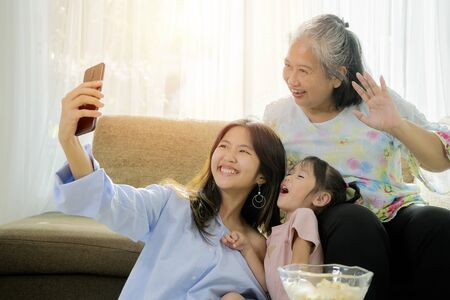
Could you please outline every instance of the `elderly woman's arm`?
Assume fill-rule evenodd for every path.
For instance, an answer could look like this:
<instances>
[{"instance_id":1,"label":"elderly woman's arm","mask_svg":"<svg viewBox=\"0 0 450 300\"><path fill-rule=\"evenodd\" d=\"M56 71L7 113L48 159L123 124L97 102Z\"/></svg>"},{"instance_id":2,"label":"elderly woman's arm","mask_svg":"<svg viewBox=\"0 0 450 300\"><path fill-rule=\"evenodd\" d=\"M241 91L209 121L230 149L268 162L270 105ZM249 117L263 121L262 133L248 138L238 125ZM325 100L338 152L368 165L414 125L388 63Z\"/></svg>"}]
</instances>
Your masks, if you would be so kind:
<instances>
[{"instance_id":1,"label":"elderly woman's arm","mask_svg":"<svg viewBox=\"0 0 450 300\"><path fill-rule=\"evenodd\" d=\"M390 134L391 134L404 144L417 159L422 167L427 170L434 172L441 172L450 169L450 160L447 156L446 150L444 145L436 134L422 128L407 120L403 119L400 125L391 129Z\"/></svg>"},{"instance_id":2,"label":"elderly woman's arm","mask_svg":"<svg viewBox=\"0 0 450 300\"><path fill-rule=\"evenodd\" d=\"M402 117L397 108L382 76L380 79L381 86L378 85L368 73L361 74L357 73L357 76L363 87L353 81L353 86L358 93L369 107L369 114L367 115L359 111L354 111L355 116L364 123L369 126L378 130L384 131L390 134L400 141L416 158L422 167L427 170L437 172L445 171L450 168L450 157L449 150L445 147L449 142L443 136L442 139L447 141L444 143L436 133L427 130Z\"/></svg>"}]
</instances>

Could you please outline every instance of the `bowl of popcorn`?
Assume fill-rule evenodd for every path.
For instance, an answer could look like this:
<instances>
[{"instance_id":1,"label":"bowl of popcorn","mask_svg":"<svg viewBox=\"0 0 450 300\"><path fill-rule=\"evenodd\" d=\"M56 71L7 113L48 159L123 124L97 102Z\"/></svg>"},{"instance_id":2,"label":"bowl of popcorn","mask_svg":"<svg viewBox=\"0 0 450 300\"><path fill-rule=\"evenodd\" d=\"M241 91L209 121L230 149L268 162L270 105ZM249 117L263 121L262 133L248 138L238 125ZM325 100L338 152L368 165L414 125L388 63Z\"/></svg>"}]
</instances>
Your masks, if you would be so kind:
<instances>
[{"instance_id":1,"label":"bowl of popcorn","mask_svg":"<svg viewBox=\"0 0 450 300\"><path fill-rule=\"evenodd\" d=\"M277 268L278 269L283 286L290 300L363 300L366 293L370 285L373 273L365 269L355 266L348 266L337 264L309 265L308 264L292 264Z\"/></svg>"}]
</instances>

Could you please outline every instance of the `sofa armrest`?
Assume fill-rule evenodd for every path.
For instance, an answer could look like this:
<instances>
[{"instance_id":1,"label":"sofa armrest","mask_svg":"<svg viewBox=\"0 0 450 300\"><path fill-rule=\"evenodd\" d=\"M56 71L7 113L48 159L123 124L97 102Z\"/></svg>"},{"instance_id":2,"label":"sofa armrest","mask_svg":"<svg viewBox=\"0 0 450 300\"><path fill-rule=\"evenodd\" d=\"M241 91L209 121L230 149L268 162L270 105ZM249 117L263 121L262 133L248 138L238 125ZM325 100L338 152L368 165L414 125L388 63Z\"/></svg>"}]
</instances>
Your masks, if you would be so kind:
<instances>
[{"instance_id":1,"label":"sofa armrest","mask_svg":"<svg viewBox=\"0 0 450 300\"><path fill-rule=\"evenodd\" d=\"M143 243L136 243L122 236L111 231L105 226L89 218L67 215L57 212L51 212L20 220L0 226L0 275L25 274L84 274L127 277L143 247Z\"/></svg>"}]
</instances>

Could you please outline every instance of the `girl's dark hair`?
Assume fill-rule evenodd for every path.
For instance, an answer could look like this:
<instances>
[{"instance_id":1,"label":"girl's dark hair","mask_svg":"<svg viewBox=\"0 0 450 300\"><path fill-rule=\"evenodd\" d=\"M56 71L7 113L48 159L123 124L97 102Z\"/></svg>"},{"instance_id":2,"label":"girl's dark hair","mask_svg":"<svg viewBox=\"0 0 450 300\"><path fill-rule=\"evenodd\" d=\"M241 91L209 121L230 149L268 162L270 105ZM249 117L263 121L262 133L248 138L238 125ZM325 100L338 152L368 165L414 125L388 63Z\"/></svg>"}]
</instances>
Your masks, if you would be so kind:
<instances>
[{"instance_id":1,"label":"girl's dark hair","mask_svg":"<svg viewBox=\"0 0 450 300\"><path fill-rule=\"evenodd\" d=\"M293 43L303 36L307 36L311 39L313 51L319 61L322 68L328 78L336 78L341 81L341 85L337 88L335 88L332 94L336 110L340 110L347 107L361 103L362 99L354 89L351 83L353 81L360 84L359 80L355 77L357 72L362 74L364 70L362 51L358 37L346 27L350 26L337 16L330 14L323 14L315 17L301 25L297 30L293 38L291 43ZM340 72L341 66L346 69L345 75Z\"/></svg>"},{"instance_id":2,"label":"girl's dark hair","mask_svg":"<svg viewBox=\"0 0 450 300\"><path fill-rule=\"evenodd\" d=\"M259 173L265 178L265 184L261 185L261 194L266 198L266 204L260 209L255 208L252 204L252 198L258 193L258 187L256 184L247 197L246 201L241 211L241 215L249 226L264 233L270 234L272 227L280 224L280 216L276 204L279 193L280 185L284 177L286 160L284 147L281 141L275 132L268 126L262 123L245 119L232 122L223 128L218 135L210 151L209 157L202 170L188 185L193 192L190 196L191 201L190 206L196 226L205 239L210 235L206 230L210 221L217 215L221 204L221 196L219 190L215 185L213 176L211 170L211 160L213 153L224 136L231 128L238 126L246 128L249 132L251 137L252 145L260 162Z\"/></svg>"},{"instance_id":3,"label":"girl's dark hair","mask_svg":"<svg viewBox=\"0 0 450 300\"><path fill-rule=\"evenodd\" d=\"M305 167L310 166L313 171L315 179L315 186L309 194L313 194L320 191L325 191L331 194L331 200L329 204L322 209L346 202L354 202L361 197L360 191L355 182L352 182L347 185L339 171L329 165L326 161L314 156L308 156L300 161L300 164ZM351 198L347 200L347 188L351 188L354 190L354 194Z\"/></svg>"}]
</instances>

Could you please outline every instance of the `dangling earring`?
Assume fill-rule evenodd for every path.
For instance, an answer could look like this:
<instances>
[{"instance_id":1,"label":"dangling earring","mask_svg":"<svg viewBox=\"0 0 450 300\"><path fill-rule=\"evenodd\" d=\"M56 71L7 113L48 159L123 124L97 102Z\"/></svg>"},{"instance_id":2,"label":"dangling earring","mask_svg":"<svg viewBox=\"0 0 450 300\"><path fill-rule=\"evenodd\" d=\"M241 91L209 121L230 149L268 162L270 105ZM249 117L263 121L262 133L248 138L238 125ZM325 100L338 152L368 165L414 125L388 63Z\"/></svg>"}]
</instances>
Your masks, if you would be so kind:
<instances>
[{"instance_id":1,"label":"dangling earring","mask_svg":"<svg viewBox=\"0 0 450 300\"><path fill-rule=\"evenodd\" d=\"M258 194L253 197L252 200L252 205L257 209L259 209L265 206L266 202L266 200L265 196L261 194L261 188L260 190L261 184L258 184Z\"/></svg>"},{"instance_id":2,"label":"dangling earring","mask_svg":"<svg viewBox=\"0 0 450 300\"><path fill-rule=\"evenodd\" d=\"M212 185L211 190L214 191L216 186L214 179L211 184Z\"/></svg>"}]
</instances>

